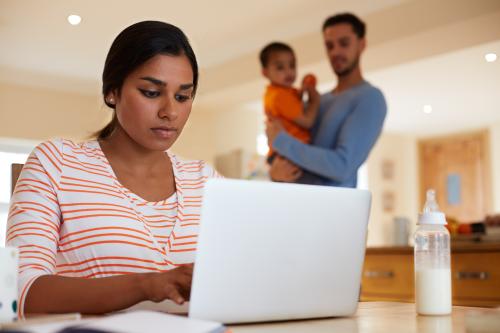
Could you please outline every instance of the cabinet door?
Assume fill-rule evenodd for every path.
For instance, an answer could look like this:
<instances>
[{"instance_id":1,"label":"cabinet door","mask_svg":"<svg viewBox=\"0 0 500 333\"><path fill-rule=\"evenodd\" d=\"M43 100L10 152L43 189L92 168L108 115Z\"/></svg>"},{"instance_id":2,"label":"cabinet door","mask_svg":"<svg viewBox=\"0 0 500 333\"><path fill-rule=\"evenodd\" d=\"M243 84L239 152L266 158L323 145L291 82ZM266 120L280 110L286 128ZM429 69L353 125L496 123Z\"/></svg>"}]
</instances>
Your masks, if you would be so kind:
<instances>
[{"instance_id":1,"label":"cabinet door","mask_svg":"<svg viewBox=\"0 0 500 333\"><path fill-rule=\"evenodd\" d=\"M413 261L413 256L404 254L366 254L362 280L362 295L361 299L364 301L375 300L387 300L411 302L414 298L414 284Z\"/></svg>"},{"instance_id":2,"label":"cabinet door","mask_svg":"<svg viewBox=\"0 0 500 333\"><path fill-rule=\"evenodd\" d=\"M436 190L439 205L446 215L464 222L470 222L483 219L488 209L490 200L489 177L489 169L488 136L487 132L482 132L441 138L421 140L419 144L421 181L421 203L425 202L425 190L432 188Z\"/></svg>"},{"instance_id":3,"label":"cabinet door","mask_svg":"<svg viewBox=\"0 0 500 333\"><path fill-rule=\"evenodd\" d=\"M500 306L500 266L497 264L500 263L500 252L493 252L491 253L456 253L452 255L452 290L454 305L484 306Z\"/></svg>"}]
</instances>

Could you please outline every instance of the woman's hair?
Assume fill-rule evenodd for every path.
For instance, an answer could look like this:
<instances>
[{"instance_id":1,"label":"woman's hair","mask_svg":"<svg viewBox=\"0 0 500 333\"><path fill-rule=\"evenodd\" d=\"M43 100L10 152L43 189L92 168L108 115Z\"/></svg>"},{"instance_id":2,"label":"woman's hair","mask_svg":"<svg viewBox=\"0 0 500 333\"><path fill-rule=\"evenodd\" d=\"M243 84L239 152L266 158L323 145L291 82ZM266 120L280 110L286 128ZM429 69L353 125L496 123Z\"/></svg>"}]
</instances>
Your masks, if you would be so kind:
<instances>
[{"instance_id":1,"label":"woman's hair","mask_svg":"<svg viewBox=\"0 0 500 333\"><path fill-rule=\"evenodd\" d=\"M191 65L193 74L193 97L195 95L198 83L198 67L196 57L185 34L177 27L167 23L156 21L142 21L129 26L118 35L113 42L107 55L102 76L102 91L104 102L110 108L115 109L115 105L110 103L106 99L107 95L115 90L119 96L123 84L127 76L138 67L150 59L159 54L175 56L184 55L187 57ZM98 139L104 139L110 136L118 124L115 110L112 119L105 127L96 132L94 136Z\"/></svg>"}]
</instances>

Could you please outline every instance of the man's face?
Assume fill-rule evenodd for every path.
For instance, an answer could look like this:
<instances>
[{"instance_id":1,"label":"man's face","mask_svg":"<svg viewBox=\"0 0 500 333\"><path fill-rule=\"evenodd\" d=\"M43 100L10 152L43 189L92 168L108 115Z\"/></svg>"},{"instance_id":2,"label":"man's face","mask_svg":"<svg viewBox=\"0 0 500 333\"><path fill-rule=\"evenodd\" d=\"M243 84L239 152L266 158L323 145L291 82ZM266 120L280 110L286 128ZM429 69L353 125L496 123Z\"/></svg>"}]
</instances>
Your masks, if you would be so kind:
<instances>
[{"instance_id":1,"label":"man's face","mask_svg":"<svg viewBox=\"0 0 500 333\"><path fill-rule=\"evenodd\" d=\"M357 36L353 30L351 25L347 23L341 23L326 28L323 33L324 40L327 53L329 59L332 67L337 76L341 77L350 74L359 64L359 58L365 47L365 39Z\"/></svg>"}]
</instances>

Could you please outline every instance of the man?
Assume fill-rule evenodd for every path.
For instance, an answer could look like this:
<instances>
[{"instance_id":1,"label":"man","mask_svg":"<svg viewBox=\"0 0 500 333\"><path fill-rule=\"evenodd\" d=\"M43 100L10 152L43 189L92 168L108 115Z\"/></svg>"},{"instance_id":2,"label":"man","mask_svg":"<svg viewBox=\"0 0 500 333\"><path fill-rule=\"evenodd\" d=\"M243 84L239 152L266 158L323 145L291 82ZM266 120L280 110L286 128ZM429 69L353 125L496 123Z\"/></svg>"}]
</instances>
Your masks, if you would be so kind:
<instances>
[{"instance_id":1,"label":"man","mask_svg":"<svg viewBox=\"0 0 500 333\"><path fill-rule=\"evenodd\" d=\"M360 57L366 46L365 33L365 24L353 14L345 13L330 17L323 23L323 36L328 58L339 81L333 91L322 95L317 119L311 132L312 136L311 144L305 144L288 135L277 119L268 119L266 126L266 133L273 149L279 156L273 160L270 170L270 176L275 181L294 182L308 184L350 187L357 187L357 170L366 159L381 132L387 109L384 97L380 90L364 80L360 68Z\"/></svg>"}]
</instances>

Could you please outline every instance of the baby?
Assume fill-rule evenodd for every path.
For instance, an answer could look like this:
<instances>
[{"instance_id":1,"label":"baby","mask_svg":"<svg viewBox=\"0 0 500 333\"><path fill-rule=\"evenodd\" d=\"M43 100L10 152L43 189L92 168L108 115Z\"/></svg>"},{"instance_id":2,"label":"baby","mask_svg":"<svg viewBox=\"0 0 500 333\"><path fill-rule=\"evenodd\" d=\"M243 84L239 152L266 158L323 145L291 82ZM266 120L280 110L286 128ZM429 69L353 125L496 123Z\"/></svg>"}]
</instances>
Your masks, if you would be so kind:
<instances>
[{"instance_id":1,"label":"baby","mask_svg":"<svg viewBox=\"0 0 500 333\"><path fill-rule=\"evenodd\" d=\"M260 53L260 60L262 67L262 73L270 82L266 89L264 97L264 107L267 116L277 118L282 122L284 128L288 133L304 143L309 143L310 139L310 134L309 130L314 124L318 111L320 99L315 87L316 83L315 77L310 74L305 76L302 82L302 86L299 91L293 87L296 77L296 62L295 55L291 47L286 44L278 42L273 42L264 47ZM267 162L270 164L276 155L272 150L272 143L269 142L270 149ZM304 105L301 98L304 91L308 96L308 102Z\"/></svg>"}]
</instances>

